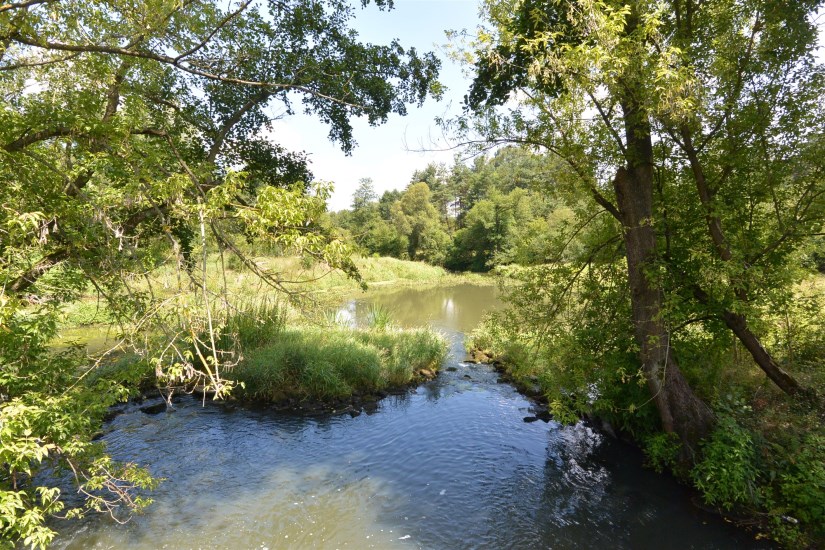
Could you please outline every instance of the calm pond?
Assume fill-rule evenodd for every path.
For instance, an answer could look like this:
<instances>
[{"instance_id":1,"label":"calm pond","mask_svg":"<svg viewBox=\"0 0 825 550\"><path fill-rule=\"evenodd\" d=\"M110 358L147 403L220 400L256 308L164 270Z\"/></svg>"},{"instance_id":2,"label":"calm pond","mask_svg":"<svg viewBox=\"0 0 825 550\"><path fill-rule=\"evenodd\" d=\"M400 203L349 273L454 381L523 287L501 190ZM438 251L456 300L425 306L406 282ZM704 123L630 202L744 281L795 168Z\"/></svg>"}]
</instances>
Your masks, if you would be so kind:
<instances>
[{"instance_id":1,"label":"calm pond","mask_svg":"<svg viewBox=\"0 0 825 550\"><path fill-rule=\"evenodd\" d=\"M452 350L440 375L409 394L384 398L374 414L304 417L268 411L224 408L184 397L173 414L148 415L133 407L107 424L105 440L114 457L139 462L166 480L153 495L155 502L146 513L121 526L100 516L84 521L57 541L59 548L328 548L525 549L548 548L741 548L754 546L748 536L692 507L688 493L669 478L643 469L640 452L591 430L585 423L564 427L552 422L535 421L533 404L503 382L489 366L464 363L463 338L487 308L498 307L494 288L465 285L418 290L372 291L343 308L357 321L373 302L387 307L400 325L432 324L449 338Z\"/></svg>"}]
</instances>

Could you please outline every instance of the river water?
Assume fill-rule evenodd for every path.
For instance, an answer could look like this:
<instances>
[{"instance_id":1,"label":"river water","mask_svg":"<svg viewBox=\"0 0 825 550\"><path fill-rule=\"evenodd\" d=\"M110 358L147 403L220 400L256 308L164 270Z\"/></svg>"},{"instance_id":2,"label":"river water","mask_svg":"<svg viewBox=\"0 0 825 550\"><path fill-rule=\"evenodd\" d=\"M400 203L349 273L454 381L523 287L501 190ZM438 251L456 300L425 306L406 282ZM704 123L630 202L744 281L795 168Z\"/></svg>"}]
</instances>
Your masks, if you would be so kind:
<instances>
[{"instance_id":1,"label":"river water","mask_svg":"<svg viewBox=\"0 0 825 550\"><path fill-rule=\"evenodd\" d=\"M155 504L123 526L100 516L85 520L56 541L59 548L256 548L501 549L634 548L742 548L754 546L746 535L692 507L688 493L670 479L642 468L640 452L600 434L584 423L568 427L536 419L534 405L498 378L489 366L464 363L463 336L476 324L484 310L499 305L492 288L464 285L416 290L376 291L348 303L343 311L357 321L373 302L388 308L398 324L410 326L428 323L444 333L452 348L439 377L409 393L385 398L373 414L308 417L258 410L232 409L184 397L173 414L146 415L134 405L107 425L104 439L115 458L140 462L165 481L154 493Z\"/></svg>"}]
</instances>

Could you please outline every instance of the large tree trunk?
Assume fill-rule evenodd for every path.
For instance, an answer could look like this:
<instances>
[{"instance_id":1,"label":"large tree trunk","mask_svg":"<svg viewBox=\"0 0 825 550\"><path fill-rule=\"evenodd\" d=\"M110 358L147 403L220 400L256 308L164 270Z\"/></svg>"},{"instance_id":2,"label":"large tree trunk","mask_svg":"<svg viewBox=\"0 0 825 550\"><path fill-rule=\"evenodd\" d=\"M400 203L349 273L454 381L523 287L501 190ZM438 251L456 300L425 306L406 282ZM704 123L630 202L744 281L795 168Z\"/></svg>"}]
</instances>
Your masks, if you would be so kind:
<instances>
[{"instance_id":1,"label":"large tree trunk","mask_svg":"<svg viewBox=\"0 0 825 550\"><path fill-rule=\"evenodd\" d=\"M709 433L714 421L712 411L695 394L685 379L673 356L669 333L662 319L662 291L648 277L645 271L656 258L656 235L653 220L653 156L648 117L632 100L623 102L628 168L620 168L614 181L624 234L635 338L640 350L640 358L650 392L656 405L665 431L677 434L683 446L682 460L692 460L698 441Z\"/></svg>"}]
</instances>

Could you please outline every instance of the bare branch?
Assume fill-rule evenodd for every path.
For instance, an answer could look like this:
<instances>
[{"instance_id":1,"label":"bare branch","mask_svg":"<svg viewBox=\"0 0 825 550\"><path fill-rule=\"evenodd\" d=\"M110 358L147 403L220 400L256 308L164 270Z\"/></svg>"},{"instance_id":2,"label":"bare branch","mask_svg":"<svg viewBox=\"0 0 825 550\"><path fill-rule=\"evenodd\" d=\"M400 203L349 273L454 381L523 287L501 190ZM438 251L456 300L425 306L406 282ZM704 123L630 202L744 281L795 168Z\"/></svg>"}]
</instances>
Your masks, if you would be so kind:
<instances>
[{"instance_id":1,"label":"bare branch","mask_svg":"<svg viewBox=\"0 0 825 550\"><path fill-rule=\"evenodd\" d=\"M13 281L5 288L14 295L18 295L22 293L32 286L42 275L69 257L69 252L67 248L62 248L52 252L41 259Z\"/></svg>"}]
</instances>

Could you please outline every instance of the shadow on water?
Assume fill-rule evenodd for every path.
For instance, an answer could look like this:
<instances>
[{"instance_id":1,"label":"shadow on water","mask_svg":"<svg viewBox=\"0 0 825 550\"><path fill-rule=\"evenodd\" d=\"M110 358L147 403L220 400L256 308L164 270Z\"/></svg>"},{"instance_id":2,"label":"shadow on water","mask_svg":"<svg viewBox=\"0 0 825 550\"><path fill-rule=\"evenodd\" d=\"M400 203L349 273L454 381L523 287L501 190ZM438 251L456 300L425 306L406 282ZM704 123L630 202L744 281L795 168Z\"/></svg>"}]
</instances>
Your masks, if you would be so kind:
<instances>
[{"instance_id":1,"label":"shadow on water","mask_svg":"<svg viewBox=\"0 0 825 550\"><path fill-rule=\"evenodd\" d=\"M172 414L146 415L136 407L108 423L105 439L115 458L138 461L168 480L154 493L155 505L125 526L97 517L76 526L56 543L61 548L489 548L493 549L576 548L739 548L755 546L746 535L692 508L685 490L670 479L642 469L640 452L620 442L609 440L582 422L571 427L535 420L535 406L503 382L489 366L464 363L463 333L473 328L485 308L498 305L492 288L462 286L421 290L409 289L371 295L348 304L357 321L374 302L390 309L397 323L408 326L430 323L451 339L451 353L440 376L410 393L383 399L375 415L308 417L266 411L226 408L185 398Z\"/></svg>"}]
</instances>

